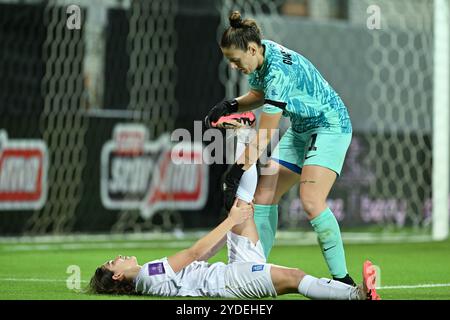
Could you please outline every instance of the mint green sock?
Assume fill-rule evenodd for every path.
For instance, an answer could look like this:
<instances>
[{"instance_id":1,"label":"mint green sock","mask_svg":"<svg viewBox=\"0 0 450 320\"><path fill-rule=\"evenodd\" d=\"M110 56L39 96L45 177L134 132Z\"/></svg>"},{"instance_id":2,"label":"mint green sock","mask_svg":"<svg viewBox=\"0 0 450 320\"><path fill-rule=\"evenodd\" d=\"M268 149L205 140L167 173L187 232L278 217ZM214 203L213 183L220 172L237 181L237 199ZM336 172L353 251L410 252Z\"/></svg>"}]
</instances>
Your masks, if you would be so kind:
<instances>
[{"instance_id":1,"label":"mint green sock","mask_svg":"<svg viewBox=\"0 0 450 320\"><path fill-rule=\"evenodd\" d=\"M310 221L313 228L317 234L319 243L324 257L332 276L336 278L342 278L346 276L348 272L347 272L344 248L338 223L334 215L328 207L316 217Z\"/></svg>"},{"instance_id":2,"label":"mint green sock","mask_svg":"<svg viewBox=\"0 0 450 320\"><path fill-rule=\"evenodd\" d=\"M264 205L254 204L254 218L259 237L263 248L266 259L268 259L271 249L274 243L278 222L278 205Z\"/></svg>"}]
</instances>

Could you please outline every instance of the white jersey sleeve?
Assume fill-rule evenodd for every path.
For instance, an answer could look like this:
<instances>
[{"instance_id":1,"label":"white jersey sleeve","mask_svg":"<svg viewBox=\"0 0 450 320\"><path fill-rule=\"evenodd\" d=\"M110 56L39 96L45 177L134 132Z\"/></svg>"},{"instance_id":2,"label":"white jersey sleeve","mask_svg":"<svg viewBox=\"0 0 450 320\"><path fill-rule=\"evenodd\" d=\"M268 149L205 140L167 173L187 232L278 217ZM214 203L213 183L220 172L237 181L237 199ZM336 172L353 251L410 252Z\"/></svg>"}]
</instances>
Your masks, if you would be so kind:
<instances>
[{"instance_id":1,"label":"white jersey sleeve","mask_svg":"<svg viewBox=\"0 0 450 320\"><path fill-rule=\"evenodd\" d=\"M219 262L211 264L204 261L194 261L179 272L175 273L168 262L167 257L149 262L143 265L135 280L135 290L139 293L146 295L163 296L196 296L223 297L225 294L224 274L226 269L226 264Z\"/></svg>"},{"instance_id":2,"label":"white jersey sleeve","mask_svg":"<svg viewBox=\"0 0 450 320\"><path fill-rule=\"evenodd\" d=\"M175 296L178 292L179 288L178 287L175 273L169 264L167 259L167 257L149 262L143 265L135 280L135 288L137 292L148 295L167 296Z\"/></svg>"}]
</instances>

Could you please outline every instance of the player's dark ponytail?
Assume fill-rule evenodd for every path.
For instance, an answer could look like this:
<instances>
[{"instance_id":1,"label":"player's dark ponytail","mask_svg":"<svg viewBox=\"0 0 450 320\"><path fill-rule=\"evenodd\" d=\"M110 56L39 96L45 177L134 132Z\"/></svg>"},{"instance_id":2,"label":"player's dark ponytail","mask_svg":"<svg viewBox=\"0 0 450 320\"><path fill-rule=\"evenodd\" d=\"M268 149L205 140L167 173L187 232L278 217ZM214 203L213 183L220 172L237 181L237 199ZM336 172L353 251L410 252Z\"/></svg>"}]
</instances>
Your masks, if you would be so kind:
<instances>
[{"instance_id":1,"label":"player's dark ponytail","mask_svg":"<svg viewBox=\"0 0 450 320\"><path fill-rule=\"evenodd\" d=\"M235 11L230 15L229 20L230 26L234 28L242 28L243 24L242 22L242 18L239 11Z\"/></svg>"},{"instance_id":2,"label":"player's dark ponytail","mask_svg":"<svg viewBox=\"0 0 450 320\"><path fill-rule=\"evenodd\" d=\"M222 36L220 46L223 48L229 48L234 47L241 50L246 51L250 42L255 42L259 46L261 46L261 40L262 36L261 31L255 20L251 19L244 19L243 21L239 11L235 11L229 16L229 20L230 26L225 31Z\"/></svg>"}]
</instances>

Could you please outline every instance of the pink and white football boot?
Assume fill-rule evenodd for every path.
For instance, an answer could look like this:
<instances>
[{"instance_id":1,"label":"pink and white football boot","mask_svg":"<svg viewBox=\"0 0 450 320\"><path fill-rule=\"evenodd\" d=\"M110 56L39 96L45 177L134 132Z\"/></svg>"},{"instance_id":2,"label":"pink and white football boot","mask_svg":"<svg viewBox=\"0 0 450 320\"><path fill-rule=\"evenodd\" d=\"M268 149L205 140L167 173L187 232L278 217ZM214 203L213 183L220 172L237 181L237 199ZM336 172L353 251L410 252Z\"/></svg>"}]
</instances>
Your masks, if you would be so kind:
<instances>
[{"instance_id":1,"label":"pink and white football boot","mask_svg":"<svg viewBox=\"0 0 450 320\"><path fill-rule=\"evenodd\" d=\"M381 300L381 297L377 294L376 289L376 271L371 261L367 260L366 260L363 265L363 289L366 294L367 298L367 300Z\"/></svg>"},{"instance_id":2,"label":"pink and white football boot","mask_svg":"<svg viewBox=\"0 0 450 320\"><path fill-rule=\"evenodd\" d=\"M225 116L220 117L218 121L211 123L213 127L219 128L230 129L251 128L256 125L256 118L255 114L251 111L241 113L237 113Z\"/></svg>"}]
</instances>

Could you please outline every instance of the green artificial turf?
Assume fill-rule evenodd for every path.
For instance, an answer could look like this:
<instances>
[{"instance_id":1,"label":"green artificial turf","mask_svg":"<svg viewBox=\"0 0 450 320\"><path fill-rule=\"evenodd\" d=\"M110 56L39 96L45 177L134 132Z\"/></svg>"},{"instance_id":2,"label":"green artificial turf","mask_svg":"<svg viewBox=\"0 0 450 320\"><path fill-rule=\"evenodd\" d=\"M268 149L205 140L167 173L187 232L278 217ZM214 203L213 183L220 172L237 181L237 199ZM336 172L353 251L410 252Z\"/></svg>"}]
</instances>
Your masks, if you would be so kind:
<instances>
[{"instance_id":1,"label":"green artificial turf","mask_svg":"<svg viewBox=\"0 0 450 320\"><path fill-rule=\"evenodd\" d=\"M30 300L121 299L162 299L158 297L93 295L68 288L66 280L72 275L68 271L69 266L78 266L80 270L82 290L86 287L91 276L97 266L119 254L136 256L140 264L172 254L184 247L176 248L167 246L163 240L155 246L155 241L126 243L117 241L110 248L96 248L97 243L89 243L89 248L81 248L86 242L59 244L30 244L0 243L0 300ZM379 278L381 287L378 291L382 298L388 300L450 300L450 240L442 242L412 243L354 244L345 244L348 270L356 282L362 281L361 269L364 259L369 259L380 269ZM317 245L308 246L277 246L273 248L269 262L275 264L299 268L312 275L319 277L329 277L325 262ZM210 262L226 261L226 252L223 248ZM306 299L300 295L291 294L277 297L277 299ZM431 287L432 283L439 286Z\"/></svg>"}]
</instances>

